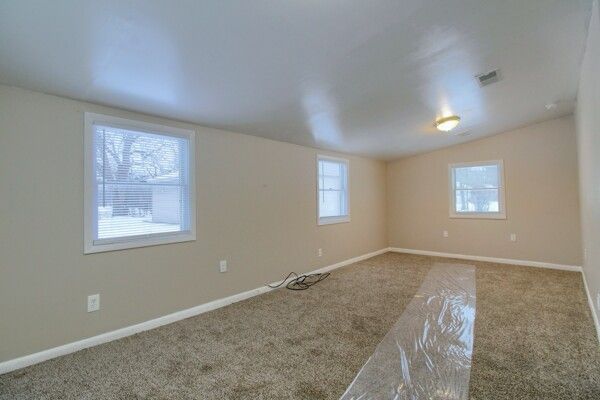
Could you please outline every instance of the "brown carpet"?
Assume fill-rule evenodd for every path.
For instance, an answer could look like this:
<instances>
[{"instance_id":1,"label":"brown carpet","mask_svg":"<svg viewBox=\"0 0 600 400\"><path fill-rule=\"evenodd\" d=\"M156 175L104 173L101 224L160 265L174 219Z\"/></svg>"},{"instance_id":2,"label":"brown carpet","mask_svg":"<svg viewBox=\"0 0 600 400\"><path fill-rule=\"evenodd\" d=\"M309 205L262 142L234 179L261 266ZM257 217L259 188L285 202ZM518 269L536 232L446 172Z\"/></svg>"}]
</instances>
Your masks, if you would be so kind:
<instances>
[{"instance_id":1,"label":"brown carpet","mask_svg":"<svg viewBox=\"0 0 600 400\"><path fill-rule=\"evenodd\" d=\"M388 253L335 271L328 279L306 291L279 290L202 315L0 376L0 399L338 399L384 335L399 317L437 258ZM471 399L600 399L600 351L579 273L485 263L467 263L477 266L477 309L470 395Z\"/></svg>"}]
</instances>

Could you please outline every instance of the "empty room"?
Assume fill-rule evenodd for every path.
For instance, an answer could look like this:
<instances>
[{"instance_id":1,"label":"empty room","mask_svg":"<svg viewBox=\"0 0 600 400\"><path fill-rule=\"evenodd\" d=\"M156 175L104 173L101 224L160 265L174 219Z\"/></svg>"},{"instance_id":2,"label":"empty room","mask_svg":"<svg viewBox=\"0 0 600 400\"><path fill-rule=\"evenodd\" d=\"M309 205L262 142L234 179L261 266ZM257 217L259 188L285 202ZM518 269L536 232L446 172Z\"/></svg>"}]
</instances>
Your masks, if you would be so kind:
<instances>
[{"instance_id":1,"label":"empty room","mask_svg":"<svg viewBox=\"0 0 600 400\"><path fill-rule=\"evenodd\" d=\"M4 0L0 2L0 400L255 399L425 400L600 399L600 6L595 0Z\"/></svg>"}]
</instances>

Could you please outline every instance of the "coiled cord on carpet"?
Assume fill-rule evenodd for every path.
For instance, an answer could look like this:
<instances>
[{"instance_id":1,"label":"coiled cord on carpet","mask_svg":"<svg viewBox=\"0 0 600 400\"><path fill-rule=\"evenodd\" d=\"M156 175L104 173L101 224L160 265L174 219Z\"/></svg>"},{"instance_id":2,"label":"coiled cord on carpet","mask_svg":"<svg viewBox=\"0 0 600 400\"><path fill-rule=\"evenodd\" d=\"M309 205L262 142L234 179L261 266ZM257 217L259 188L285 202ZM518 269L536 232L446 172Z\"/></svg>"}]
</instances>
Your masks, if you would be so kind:
<instances>
[{"instance_id":1,"label":"coiled cord on carpet","mask_svg":"<svg viewBox=\"0 0 600 400\"><path fill-rule=\"evenodd\" d=\"M327 278L331 274L327 272L325 273L304 274L300 275L292 271L288 275L282 282L276 285L266 285L272 289L280 287L282 285L293 275L296 277L287 283L286 288L292 290L305 290L309 288L319 282Z\"/></svg>"}]
</instances>

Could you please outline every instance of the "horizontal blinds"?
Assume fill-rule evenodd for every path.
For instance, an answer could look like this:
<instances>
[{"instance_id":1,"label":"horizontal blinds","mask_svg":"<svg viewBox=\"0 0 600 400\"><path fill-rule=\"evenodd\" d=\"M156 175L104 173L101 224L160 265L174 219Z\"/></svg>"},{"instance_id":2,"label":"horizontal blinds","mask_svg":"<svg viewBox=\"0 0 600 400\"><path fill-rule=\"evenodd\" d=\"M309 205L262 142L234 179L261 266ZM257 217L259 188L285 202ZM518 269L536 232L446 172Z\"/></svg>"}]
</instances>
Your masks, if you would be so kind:
<instances>
[{"instance_id":1,"label":"horizontal blinds","mask_svg":"<svg viewBox=\"0 0 600 400\"><path fill-rule=\"evenodd\" d=\"M347 197L347 164L342 161L337 161L324 159L320 159L318 163L319 218L348 216Z\"/></svg>"},{"instance_id":2,"label":"horizontal blinds","mask_svg":"<svg viewBox=\"0 0 600 400\"><path fill-rule=\"evenodd\" d=\"M96 209L95 240L103 240L171 233L189 230L189 185L188 156L189 144L187 139L173 136L121 129L104 125L94 125L96 195Z\"/></svg>"}]
</instances>

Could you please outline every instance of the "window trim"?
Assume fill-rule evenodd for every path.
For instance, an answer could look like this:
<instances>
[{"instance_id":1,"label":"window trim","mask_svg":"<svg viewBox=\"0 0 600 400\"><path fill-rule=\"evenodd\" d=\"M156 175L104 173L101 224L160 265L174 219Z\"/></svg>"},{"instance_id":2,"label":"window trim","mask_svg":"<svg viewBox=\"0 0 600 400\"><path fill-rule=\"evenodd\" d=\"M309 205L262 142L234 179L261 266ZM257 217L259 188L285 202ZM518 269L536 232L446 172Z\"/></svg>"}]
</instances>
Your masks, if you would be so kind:
<instances>
[{"instance_id":1,"label":"window trim","mask_svg":"<svg viewBox=\"0 0 600 400\"><path fill-rule=\"evenodd\" d=\"M84 117L84 254L88 254L127 249L191 241L196 241L196 196L195 173L195 131L122 118L109 115L85 112ZM149 234L118 238L94 240L94 231L97 227L97 210L94 209L97 187L95 183L94 154L94 124L104 124L117 128L135 130L162 135L186 138L189 144L188 152L189 218L190 230L181 232L169 232L154 234Z\"/></svg>"},{"instance_id":2,"label":"window trim","mask_svg":"<svg viewBox=\"0 0 600 400\"><path fill-rule=\"evenodd\" d=\"M455 218L478 219L507 219L506 214L505 184L503 159L498 160L480 161L471 162L453 163L448 165L448 172L449 182L448 186L449 190L449 218ZM491 165L498 166L499 172L499 189L499 212L470 212L460 213L456 212L456 197L455 192L454 169L456 168L478 166L489 166Z\"/></svg>"},{"instance_id":3,"label":"window trim","mask_svg":"<svg viewBox=\"0 0 600 400\"><path fill-rule=\"evenodd\" d=\"M316 161L316 197L317 225L319 226L343 223L347 223L351 221L350 212L351 214L350 205L350 163L349 159L342 158L320 154L317 154ZM338 162L346 164L346 203L347 215L342 216L320 217L319 188L319 163L321 160Z\"/></svg>"}]
</instances>

